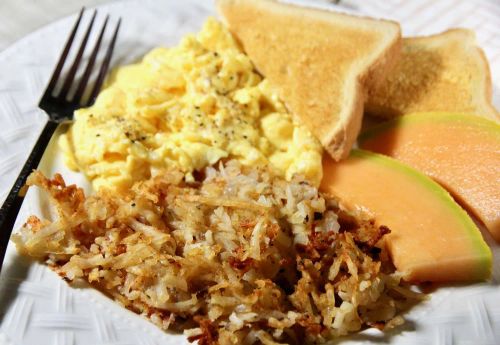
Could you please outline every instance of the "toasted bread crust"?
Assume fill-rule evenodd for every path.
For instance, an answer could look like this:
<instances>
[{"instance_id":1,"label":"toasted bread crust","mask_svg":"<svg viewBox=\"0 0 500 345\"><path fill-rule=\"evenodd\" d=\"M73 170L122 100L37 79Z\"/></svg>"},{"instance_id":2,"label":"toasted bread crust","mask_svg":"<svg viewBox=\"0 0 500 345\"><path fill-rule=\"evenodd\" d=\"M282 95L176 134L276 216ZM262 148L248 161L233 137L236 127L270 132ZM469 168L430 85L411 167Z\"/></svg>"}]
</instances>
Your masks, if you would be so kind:
<instances>
[{"instance_id":1,"label":"toasted bread crust","mask_svg":"<svg viewBox=\"0 0 500 345\"><path fill-rule=\"evenodd\" d=\"M483 98L481 103L482 107L482 110L478 110L478 114L485 114L485 117L498 121L500 121L500 112L493 106L492 99L493 90L492 85L491 71L490 70L488 60L482 48L476 47L477 52L480 60L482 60L483 66L484 75L483 84L483 92L480 91L480 97Z\"/></svg>"},{"instance_id":2,"label":"toasted bread crust","mask_svg":"<svg viewBox=\"0 0 500 345\"><path fill-rule=\"evenodd\" d=\"M368 95L376 90L386 79L386 77L390 72L397 64L401 56L402 40L401 36L395 36L381 56L376 60L373 63L369 68L366 75L367 75L366 79L364 83L367 89Z\"/></svg>"},{"instance_id":3,"label":"toasted bread crust","mask_svg":"<svg viewBox=\"0 0 500 345\"><path fill-rule=\"evenodd\" d=\"M258 70L280 91L280 95L293 115L308 127L334 159L338 160L347 156L359 133L363 112L363 105L369 88L375 87L379 83L396 58L401 42L400 28L397 23L366 18L261 0L218 0L217 5L229 28L238 39Z\"/></svg>"},{"instance_id":4,"label":"toasted bread crust","mask_svg":"<svg viewBox=\"0 0 500 345\"><path fill-rule=\"evenodd\" d=\"M474 32L466 29L451 29L440 34L423 37L404 38L401 58L388 75L386 81L370 93L365 110L370 114L382 118L390 118L408 113L435 111L445 111L465 113L479 115L495 120L500 120L500 115L491 103L492 93L492 82L488 63L483 50L476 45Z\"/></svg>"}]
</instances>

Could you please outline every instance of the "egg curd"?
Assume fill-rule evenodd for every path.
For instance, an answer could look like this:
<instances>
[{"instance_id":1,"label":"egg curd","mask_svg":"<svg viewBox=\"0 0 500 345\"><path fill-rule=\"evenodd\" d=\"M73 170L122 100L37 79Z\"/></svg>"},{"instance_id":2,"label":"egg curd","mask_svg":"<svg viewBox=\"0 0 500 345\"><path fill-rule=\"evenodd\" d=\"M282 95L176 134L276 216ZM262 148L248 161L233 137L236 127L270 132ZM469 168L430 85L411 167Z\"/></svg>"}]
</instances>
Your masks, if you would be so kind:
<instances>
[{"instance_id":1,"label":"egg curd","mask_svg":"<svg viewBox=\"0 0 500 345\"><path fill-rule=\"evenodd\" d=\"M248 166L270 165L279 174L290 180L294 174L300 174L318 186L322 176L322 147L306 128L294 122L275 91L255 70L250 60L242 51L227 29L214 19L209 19L198 34L185 37L176 48L156 48L146 55L140 63L122 67L114 71L93 106L75 112L75 121L60 140L67 165L86 174L97 190L103 186L116 190L128 189L135 181L147 179L162 170L174 167L180 168L186 175L186 180L193 180L193 172L226 158L235 158Z\"/></svg>"}]
</instances>

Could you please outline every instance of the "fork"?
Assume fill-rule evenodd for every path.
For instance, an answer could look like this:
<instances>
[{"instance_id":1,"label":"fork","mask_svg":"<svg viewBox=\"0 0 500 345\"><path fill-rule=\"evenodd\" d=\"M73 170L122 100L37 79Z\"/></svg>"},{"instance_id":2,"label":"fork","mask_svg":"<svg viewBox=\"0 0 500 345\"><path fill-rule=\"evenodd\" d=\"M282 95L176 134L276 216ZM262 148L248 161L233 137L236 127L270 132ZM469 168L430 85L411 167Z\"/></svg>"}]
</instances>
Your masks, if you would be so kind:
<instances>
[{"instance_id":1,"label":"fork","mask_svg":"<svg viewBox=\"0 0 500 345\"><path fill-rule=\"evenodd\" d=\"M88 25L72 64L63 81L60 77L79 26L85 9L82 8L69 36L49 82L40 100L38 107L45 111L49 118L21 171L0 210L0 271L2 266L5 254L12 230L20 208L23 202L26 191L25 185L27 177L38 165L49 142L59 124L72 120L74 111L81 107L87 107L93 104L101 88L108 70L121 23L121 18L119 18L108 46L93 87L87 87L101 44L109 19L109 15L106 17L82 75L77 86L75 80L97 13L96 9ZM62 83L58 93L56 87L60 82L60 78ZM75 89L73 96L69 98L71 89ZM86 101L84 95L91 89Z\"/></svg>"}]
</instances>

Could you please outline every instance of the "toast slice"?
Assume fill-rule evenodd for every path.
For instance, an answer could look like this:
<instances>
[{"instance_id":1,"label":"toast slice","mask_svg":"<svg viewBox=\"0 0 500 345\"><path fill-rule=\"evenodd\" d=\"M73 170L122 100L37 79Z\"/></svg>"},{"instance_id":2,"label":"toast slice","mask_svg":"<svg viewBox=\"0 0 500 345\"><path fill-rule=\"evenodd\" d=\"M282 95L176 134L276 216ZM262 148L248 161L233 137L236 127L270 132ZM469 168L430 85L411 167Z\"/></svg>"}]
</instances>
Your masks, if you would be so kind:
<instances>
[{"instance_id":1,"label":"toast slice","mask_svg":"<svg viewBox=\"0 0 500 345\"><path fill-rule=\"evenodd\" d=\"M389 74L384 83L369 96L366 106L366 110L369 114L384 118L390 118L407 113L439 111L456 112L480 115L498 121L500 117L498 112L491 103L492 91L492 85L488 63L482 50L476 45L475 35L472 31L464 29L451 29L440 34L424 37L404 38L401 58L395 67Z\"/></svg>"},{"instance_id":2,"label":"toast slice","mask_svg":"<svg viewBox=\"0 0 500 345\"><path fill-rule=\"evenodd\" d=\"M338 160L347 156L359 132L362 118L367 89L377 86L399 54L401 41L400 26L395 22L366 18L297 6L266 0L217 0L217 6L230 30L240 42L260 73L264 75L279 92L280 96L292 114L308 127L334 159Z\"/></svg>"}]
</instances>

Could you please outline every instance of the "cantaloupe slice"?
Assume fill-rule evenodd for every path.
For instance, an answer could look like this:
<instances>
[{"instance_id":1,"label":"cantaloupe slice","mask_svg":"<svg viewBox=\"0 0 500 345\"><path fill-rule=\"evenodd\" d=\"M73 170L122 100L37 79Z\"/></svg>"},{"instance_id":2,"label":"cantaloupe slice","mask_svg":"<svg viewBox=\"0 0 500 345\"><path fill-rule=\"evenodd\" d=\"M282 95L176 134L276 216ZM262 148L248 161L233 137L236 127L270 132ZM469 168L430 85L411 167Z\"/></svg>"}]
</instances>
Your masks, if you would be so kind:
<instances>
[{"instance_id":1,"label":"cantaloupe slice","mask_svg":"<svg viewBox=\"0 0 500 345\"><path fill-rule=\"evenodd\" d=\"M374 128L364 133L359 140L362 148L391 156L423 172L434 179L447 189L461 204L481 220L496 240L500 242L500 124L480 117L448 113L437 113L421 113L404 116Z\"/></svg>"},{"instance_id":2,"label":"cantaloupe slice","mask_svg":"<svg viewBox=\"0 0 500 345\"><path fill-rule=\"evenodd\" d=\"M349 207L362 207L372 213L379 224L388 226L392 232L386 236L386 245L395 266L402 273L405 280L413 282L461 282L487 279L491 275L492 257L491 251L484 241L478 228L468 215L439 184L421 173L389 157L361 150L353 150L348 158L337 163L325 155L323 161L324 175L320 189L324 192L337 196Z\"/></svg>"}]
</instances>

